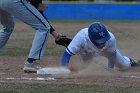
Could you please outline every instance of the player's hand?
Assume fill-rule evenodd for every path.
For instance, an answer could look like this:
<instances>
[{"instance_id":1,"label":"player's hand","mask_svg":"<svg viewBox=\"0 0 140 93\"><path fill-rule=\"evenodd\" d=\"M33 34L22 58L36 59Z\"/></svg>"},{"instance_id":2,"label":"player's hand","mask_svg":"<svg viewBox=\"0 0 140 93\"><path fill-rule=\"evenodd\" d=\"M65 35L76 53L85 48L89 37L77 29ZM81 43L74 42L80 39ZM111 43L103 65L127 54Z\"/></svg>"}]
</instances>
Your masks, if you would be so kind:
<instances>
[{"instance_id":1,"label":"player's hand","mask_svg":"<svg viewBox=\"0 0 140 93\"><path fill-rule=\"evenodd\" d=\"M36 8L40 11L44 11L47 7L48 9L48 4L43 4L39 3L39 6Z\"/></svg>"}]
</instances>

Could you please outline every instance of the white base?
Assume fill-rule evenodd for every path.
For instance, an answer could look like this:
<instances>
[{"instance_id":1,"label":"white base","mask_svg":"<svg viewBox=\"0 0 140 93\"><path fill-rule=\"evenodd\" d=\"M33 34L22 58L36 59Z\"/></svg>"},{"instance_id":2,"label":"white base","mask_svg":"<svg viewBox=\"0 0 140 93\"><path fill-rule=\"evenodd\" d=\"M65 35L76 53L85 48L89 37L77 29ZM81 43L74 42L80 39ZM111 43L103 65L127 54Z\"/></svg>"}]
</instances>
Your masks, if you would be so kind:
<instances>
[{"instance_id":1,"label":"white base","mask_svg":"<svg viewBox=\"0 0 140 93\"><path fill-rule=\"evenodd\" d=\"M66 67L45 67L47 68L42 68L38 70L37 69L37 74L70 74L72 72Z\"/></svg>"}]
</instances>

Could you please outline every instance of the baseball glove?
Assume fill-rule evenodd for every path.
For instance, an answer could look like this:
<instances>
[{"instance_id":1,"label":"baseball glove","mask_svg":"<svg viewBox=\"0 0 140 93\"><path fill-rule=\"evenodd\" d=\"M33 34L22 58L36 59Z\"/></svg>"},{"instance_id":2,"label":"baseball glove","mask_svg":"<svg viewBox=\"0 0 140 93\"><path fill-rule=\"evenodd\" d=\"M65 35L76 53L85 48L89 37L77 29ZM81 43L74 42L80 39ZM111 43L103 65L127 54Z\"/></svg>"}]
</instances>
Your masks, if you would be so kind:
<instances>
[{"instance_id":1,"label":"baseball glove","mask_svg":"<svg viewBox=\"0 0 140 93\"><path fill-rule=\"evenodd\" d=\"M61 45L67 47L69 45L72 40L72 39L69 38L65 36L59 36L55 41L56 44Z\"/></svg>"}]
</instances>

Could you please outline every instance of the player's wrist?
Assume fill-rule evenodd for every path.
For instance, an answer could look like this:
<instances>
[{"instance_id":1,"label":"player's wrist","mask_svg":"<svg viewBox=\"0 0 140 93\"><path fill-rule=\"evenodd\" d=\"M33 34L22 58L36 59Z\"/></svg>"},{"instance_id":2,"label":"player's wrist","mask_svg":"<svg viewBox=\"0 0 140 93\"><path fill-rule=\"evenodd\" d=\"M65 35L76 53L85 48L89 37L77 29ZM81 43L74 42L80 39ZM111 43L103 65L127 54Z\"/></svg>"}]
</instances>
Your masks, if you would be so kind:
<instances>
[{"instance_id":1,"label":"player's wrist","mask_svg":"<svg viewBox=\"0 0 140 93\"><path fill-rule=\"evenodd\" d=\"M44 10L48 8L48 4L45 4L39 3L39 6L36 8L40 11L46 11Z\"/></svg>"}]
</instances>

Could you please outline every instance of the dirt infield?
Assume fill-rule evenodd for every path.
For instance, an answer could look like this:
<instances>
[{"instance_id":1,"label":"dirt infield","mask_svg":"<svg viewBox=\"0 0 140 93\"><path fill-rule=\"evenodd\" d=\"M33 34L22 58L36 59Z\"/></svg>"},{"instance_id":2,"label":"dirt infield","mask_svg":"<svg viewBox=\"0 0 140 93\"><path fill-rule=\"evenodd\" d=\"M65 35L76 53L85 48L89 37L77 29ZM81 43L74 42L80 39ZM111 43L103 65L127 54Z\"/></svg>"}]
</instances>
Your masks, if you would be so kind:
<instances>
[{"instance_id":1,"label":"dirt infield","mask_svg":"<svg viewBox=\"0 0 140 93\"><path fill-rule=\"evenodd\" d=\"M69 75L41 75L24 73L22 70L23 66L23 62L26 58L26 56L2 56L1 54L0 59L0 82L25 82L30 83L34 82L43 83L51 83L60 84L64 83L73 84L93 84L104 85L108 85L135 86L140 86L140 67L130 69L130 70L123 72L118 71L117 69L113 70L108 70L106 64L107 66L107 60L101 57L96 58L93 63L89 63L84 65L80 63L77 56L73 57L72 58L70 65L70 67L73 71L73 73ZM117 39L118 47L122 52L122 53L132 57L136 59L140 59L140 46L139 48L140 42L139 43L140 37L140 33L139 29L140 23L138 22L104 22L108 27L109 30L114 33ZM91 22L81 21L83 22L60 22L56 21L52 22L52 23L56 29L62 33L63 33L72 38L80 29L88 26ZM18 31L22 29L27 30L32 30L34 30L20 22L19 21L16 25L15 31L12 36L10 41L8 42L7 49L11 49L15 46L19 46L16 44L12 45L12 41L16 40L20 38L20 39L24 39L24 37L22 38L22 35L28 35L33 33L33 31L29 31L30 33L27 31L22 32L22 34L20 34L19 38L16 37L19 32ZM40 62L43 67L48 66L56 66L60 65L61 55L57 56L50 56L52 55L47 56L47 53L42 61ZM43 78L52 77L56 80L30 80L30 78L38 78L36 77ZM48 44L53 41L52 37L49 37L52 39L49 39ZM32 37L28 37L28 38L32 39ZM7 50L5 48L5 50L3 52Z\"/></svg>"}]
</instances>

